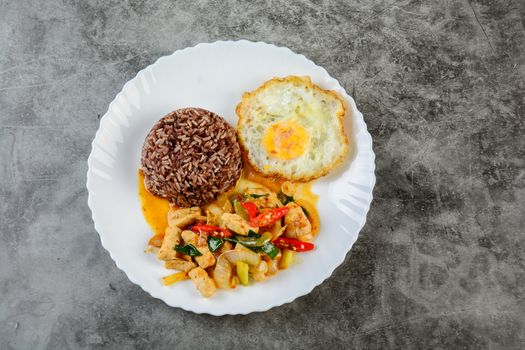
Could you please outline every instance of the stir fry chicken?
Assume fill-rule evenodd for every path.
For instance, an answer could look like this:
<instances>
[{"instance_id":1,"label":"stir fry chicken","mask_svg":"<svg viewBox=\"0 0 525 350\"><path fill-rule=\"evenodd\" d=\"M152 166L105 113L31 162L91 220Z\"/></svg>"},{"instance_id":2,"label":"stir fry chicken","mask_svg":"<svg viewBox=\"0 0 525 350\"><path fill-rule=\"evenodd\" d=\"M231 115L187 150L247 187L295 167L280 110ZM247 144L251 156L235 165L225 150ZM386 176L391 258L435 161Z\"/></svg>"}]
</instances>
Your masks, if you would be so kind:
<instances>
[{"instance_id":1,"label":"stir fry chicken","mask_svg":"<svg viewBox=\"0 0 525 350\"><path fill-rule=\"evenodd\" d=\"M181 232L182 237L185 243L194 245L201 255L199 256L195 256L194 258L197 264L202 268L206 268L215 265L215 257L208 248L206 242L202 245L198 244L199 236L192 231L186 230Z\"/></svg>"},{"instance_id":2,"label":"stir fry chicken","mask_svg":"<svg viewBox=\"0 0 525 350\"><path fill-rule=\"evenodd\" d=\"M188 272L197 266L198 265L193 262L180 259L176 259L172 260L167 260L165 263L165 268L169 269L173 269L181 271Z\"/></svg>"},{"instance_id":3,"label":"stir fry chicken","mask_svg":"<svg viewBox=\"0 0 525 350\"><path fill-rule=\"evenodd\" d=\"M215 257L211 251L205 246L198 246L197 248L202 255L201 256L197 256L196 255L195 260L200 267L203 268L207 268L215 265L216 261Z\"/></svg>"},{"instance_id":4,"label":"stir fry chicken","mask_svg":"<svg viewBox=\"0 0 525 350\"><path fill-rule=\"evenodd\" d=\"M197 207L179 209L170 208L168 212L168 226L162 239L158 252L158 258L164 262L166 268L180 271L164 278L162 283L169 285L190 278L204 297L210 297L215 293L217 288L233 288L239 285L247 286L252 281L263 281L291 264L295 253L312 250L315 246L308 241L312 239L312 225L304 208L295 203L292 196L286 195L286 202L282 203L276 193L262 187L255 187L252 182L248 188L247 184L234 195L229 197L224 196L203 209L207 215L203 217L201 208Z\"/></svg>"},{"instance_id":5,"label":"stir fry chicken","mask_svg":"<svg viewBox=\"0 0 525 350\"><path fill-rule=\"evenodd\" d=\"M205 297L209 297L213 295L216 291L216 287L214 281L210 278L205 270L200 267L198 267L191 270L188 274L194 283L197 288L201 293Z\"/></svg>"},{"instance_id":6,"label":"stir fry chicken","mask_svg":"<svg viewBox=\"0 0 525 350\"><path fill-rule=\"evenodd\" d=\"M250 226L251 225L238 214L224 213L221 217L222 222L225 227L241 235L248 235L249 231L258 232L258 228Z\"/></svg>"},{"instance_id":7,"label":"stir fry chicken","mask_svg":"<svg viewBox=\"0 0 525 350\"><path fill-rule=\"evenodd\" d=\"M168 211L168 225L183 228L193 223L198 220L205 220L205 217L202 216L201 209L198 207L193 207L189 208L178 209L172 208Z\"/></svg>"},{"instance_id":8,"label":"stir fry chicken","mask_svg":"<svg viewBox=\"0 0 525 350\"><path fill-rule=\"evenodd\" d=\"M286 224L285 237L292 238L302 240L312 240L312 231L311 224L304 212L301 206L294 203L288 203L286 206L290 208L284 218L285 226Z\"/></svg>"},{"instance_id":9,"label":"stir fry chicken","mask_svg":"<svg viewBox=\"0 0 525 350\"><path fill-rule=\"evenodd\" d=\"M163 260L171 260L177 258L177 253L173 248L180 243L181 237L181 229L175 226L168 226L166 229L164 239L160 248L158 252L158 259Z\"/></svg>"},{"instance_id":10,"label":"stir fry chicken","mask_svg":"<svg viewBox=\"0 0 525 350\"><path fill-rule=\"evenodd\" d=\"M250 188L245 191L245 195L249 196L249 200L255 204L258 209L273 208L282 206L281 202L278 200L277 195L273 192L269 190L262 188Z\"/></svg>"},{"instance_id":11,"label":"stir fry chicken","mask_svg":"<svg viewBox=\"0 0 525 350\"><path fill-rule=\"evenodd\" d=\"M183 230L181 234L182 238L186 244L190 244L194 243L195 240L197 240L198 236L197 234L190 230Z\"/></svg>"}]
</instances>

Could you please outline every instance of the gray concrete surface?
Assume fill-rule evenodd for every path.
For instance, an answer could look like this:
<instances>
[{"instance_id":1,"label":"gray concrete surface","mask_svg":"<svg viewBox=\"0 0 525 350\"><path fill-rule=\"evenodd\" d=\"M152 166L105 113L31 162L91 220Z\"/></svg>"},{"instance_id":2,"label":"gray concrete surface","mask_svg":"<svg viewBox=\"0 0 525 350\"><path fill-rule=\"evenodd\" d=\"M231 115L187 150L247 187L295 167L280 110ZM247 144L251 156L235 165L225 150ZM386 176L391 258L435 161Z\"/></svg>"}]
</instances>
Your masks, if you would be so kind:
<instances>
[{"instance_id":1,"label":"gray concrete surface","mask_svg":"<svg viewBox=\"0 0 525 350\"><path fill-rule=\"evenodd\" d=\"M0 0L0 349L114 348L119 349L185 348L374 349L525 349L525 28L525 2L521 0L437 1L422 0L320 1L189 2L161 1L60 1ZM160 56L200 42L244 38L287 46L327 68L356 99L373 136L377 162L377 186L368 221L351 253L330 279L309 294L288 305L263 313L215 318L168 307L128 281L101 246L89 215L85 185L86 161L99 118L125 82Z\"/></svg>"}]
</instances>

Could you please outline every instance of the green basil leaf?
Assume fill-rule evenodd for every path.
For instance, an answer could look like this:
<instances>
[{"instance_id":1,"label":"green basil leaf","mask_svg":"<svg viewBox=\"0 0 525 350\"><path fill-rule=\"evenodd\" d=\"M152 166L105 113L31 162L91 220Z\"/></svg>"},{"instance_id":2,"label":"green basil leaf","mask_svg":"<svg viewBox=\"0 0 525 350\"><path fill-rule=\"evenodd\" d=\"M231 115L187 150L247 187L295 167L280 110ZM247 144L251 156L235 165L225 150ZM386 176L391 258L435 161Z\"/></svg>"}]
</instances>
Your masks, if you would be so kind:
<instances>
[{"instance_id":1,"label":"green basil leaf","mask_svg":"<svg viewBox=\"0 0 525 350\"><path fill-rule=\"evenodd\" d=\"M273 244L269 242L266 242L261 248L260 246L260 250L267 254L271 259L274 259L278 254L280 250Z\"/></svg>"},{"instance_id":2,"label":"green basil leaf","mask_svg":"<svg viewBox=\"0 0 525 350\"><path fill-rule=\"evenodd\" d=\"M188 245L181 246L179 245L174 248L176 251L181 253L185 255L194 256L201 256L202 254L196 247L191 244L186 244Z\"/></svg>"},{"instance_id":3,"label":"green basil leaf","mask_svg":"<svg viewBox=\"0 0 525 350\"><path fill-rule=\"evenodd\" d=\"M261 235L252 230L249 230L248 233L248 237L253 238L257 238L261 237Z\"/></svg>"},{"instance_id":4,"label":"green basil leaf","mask_svg":"<svg viewBox=\"0 0 525 350\"><path fill-rule=\"evenodd\" d=\"M208 246L211 252L215 252L216 251L223 245L224 241L223 239L214 237L209 237L208 242Z\"/></svg>"},{"instance_id":5,"label":"green basil leaf","mask_svg":"<svg viewBox=\"0 0 525 350\"><path fill-rule=\"evenodd\" d=\"M283 205L285 205L291 202L294 202L294 198L285 194L281 191L280 191L277 196L279 200L280 200Z\"/></svg>"}]
</instances>

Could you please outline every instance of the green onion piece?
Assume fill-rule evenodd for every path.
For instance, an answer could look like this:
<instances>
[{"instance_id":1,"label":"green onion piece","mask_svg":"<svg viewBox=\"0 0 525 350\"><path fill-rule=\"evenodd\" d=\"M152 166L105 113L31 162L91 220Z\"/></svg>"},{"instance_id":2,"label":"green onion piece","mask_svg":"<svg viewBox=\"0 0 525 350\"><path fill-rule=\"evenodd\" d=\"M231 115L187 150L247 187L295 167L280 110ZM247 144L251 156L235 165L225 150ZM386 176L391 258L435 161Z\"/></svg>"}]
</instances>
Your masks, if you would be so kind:
<instances>
[{"instance_id":1,"label":"green onion piece","mask_svg":"<svg viewBox=\"0 0 525 350\"><path fill-rule=\"evenodd\" d=\"M246 210L242 205L240 201L236 199L233 200L233 205L235 213L242 217L243 219L248 220L249 220L249 216Z\"/></svg>"},{"instance_id":2,"label":"green onion piece","mask_svg":"<svg viewBox=\"0 0 525 350\"><path fill-rule=\"evenodd\" d=\"M228 241L232 243L238 243L238 240L234 237L227 237L223 238L224 241Z\"/></svg>"},{"instance_id":3,"label":"green onion piece","mask_svg":"<svg viewBox=\"0 0 525 350\"><path fill-rule=\"evenodd\" d=\"M249 194L247 195L255 199L268 196L268 194Z\"/></svg>"},{"instance_id":4,"label":"green onion piece","mask_svg":"<svg viewBox=\"0 0 525 350\"><path fill-rule=\"evenodd\" d=\"M257 238L253 237L241 236L239 235L234 237L237 242L247 247L251 248L256 247L260 247L271 240L272 236L269 232L265 233L261 236Z\"/></svg>"},{"instance_id":5,"label":"green onion piece","mask_svg":"<svg viewBox=\"0 0 525 350\"><path fill-rule=\"evenodd\" d=\"M270 242L266 242L261 248L260 246L260 250L267 254L271 259L274 259L278 254L280 250L275 245Z\"/></svg>"}]
</instances>

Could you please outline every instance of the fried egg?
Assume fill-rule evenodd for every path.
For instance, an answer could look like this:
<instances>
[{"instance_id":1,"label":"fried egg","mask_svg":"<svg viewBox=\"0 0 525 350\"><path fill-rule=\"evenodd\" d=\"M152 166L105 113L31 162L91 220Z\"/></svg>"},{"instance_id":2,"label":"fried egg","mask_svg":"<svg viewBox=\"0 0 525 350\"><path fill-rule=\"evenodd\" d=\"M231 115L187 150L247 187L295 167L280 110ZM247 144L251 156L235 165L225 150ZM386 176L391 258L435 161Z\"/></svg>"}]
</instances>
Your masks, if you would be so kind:
<instances>
[{"instance_id":1,"label":"fried egg","mask_svg":"<svg viewBox=\"0 0 525 350\"><path fill-rule=\"evenodd\" d=\"M295 181L308 181L324 175L341 162L348 149L348 141L344 132L343 121L345 114L345 106L343 98L333 91L324 90L313 84L309 77L287 76L289 77L271 79L252 92L245 93L236 109L238 117L238 135L246 160L258 171L267 176L273 176Z\"/></svg>"}]
</instances>

